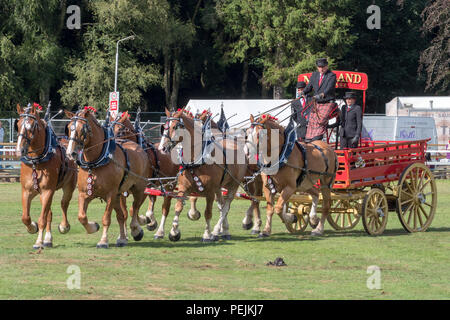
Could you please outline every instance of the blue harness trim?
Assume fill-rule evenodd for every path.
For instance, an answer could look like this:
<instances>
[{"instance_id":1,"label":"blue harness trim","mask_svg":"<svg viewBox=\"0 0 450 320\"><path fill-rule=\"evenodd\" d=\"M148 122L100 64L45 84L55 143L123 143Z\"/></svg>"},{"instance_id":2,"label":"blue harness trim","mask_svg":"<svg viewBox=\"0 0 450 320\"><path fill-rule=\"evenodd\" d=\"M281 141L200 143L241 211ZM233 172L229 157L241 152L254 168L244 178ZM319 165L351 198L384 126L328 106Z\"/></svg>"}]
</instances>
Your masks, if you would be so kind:
<instances>
[{"instance_id":1,"label":"blue harness trim","mask_svg":"<svg viewBox=\"0 0 450 320\"><path fill-rule=\"evenodd\" d=\"M77 163L81 168L86 169L92 169L107 165L110 161L116 148L116 143L113 138L114 134L111 127L107 128L103 128L105 134L105 138L106 142L103 144L102 153L98 159L91 162L87 162L83 160L83 154L81 151L78 156Z\"/></svg>"},{"instance_id":2,"label":"blue harness trim","mask_svg":"<svg viewBox=\"0 0 450 320\"><path fill-rule=\"evenodd\" d=\"M43 152L40 156L36 157L29 157L25 155L25 156L21 157L20 161L28 165L34 165L46 162L50 160L56 152L56 148L60 146L58 144L56 135L53 131L50 126L46 126L46 134L44 151Z\"/></svg>"}]
</instances>

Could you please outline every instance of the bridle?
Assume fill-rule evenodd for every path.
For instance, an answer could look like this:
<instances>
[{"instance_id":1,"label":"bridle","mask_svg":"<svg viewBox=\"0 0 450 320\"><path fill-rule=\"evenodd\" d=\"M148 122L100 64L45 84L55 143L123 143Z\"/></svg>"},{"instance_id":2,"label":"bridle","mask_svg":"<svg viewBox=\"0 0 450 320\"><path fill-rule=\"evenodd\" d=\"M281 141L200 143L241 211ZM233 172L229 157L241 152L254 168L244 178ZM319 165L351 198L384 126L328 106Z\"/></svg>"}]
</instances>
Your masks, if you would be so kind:
<instances>
[{"instance_id":1,"label":"bridle","mask_svg":"<svg viewBox=\"0 0 450 320\"><path fill-rule=\"evenodd\" d=\"M130 134L135 135L133 131L125 125L123 123L119 122L120 116L118 116L111 124L114 130L114 128L117 124L118 125L121 127L118 131L116 137L128 137L129 135Z\"/></svg>"},{"instance_id":2,"label":"bridle","mask_svg":"<svg viewBox=\"0 0 450 320\"><path fill-rule=\"evenodd\" d=\"M25 154L28 154L28 148L34 138L34 134L35 130L38 125L38 120L36 116L28 113L30 109L28 108L27 108L25 113L20 114L19 117L23 118L22 128L24 128L24 132L22 132L23 130L18 131L18 138L21 137L26 141L25 145L23 147L24 152L25 150ZM29 118L33 119L33 125L27 128L27 123L25 123L29 121ZM32 136L28 137L28 132L31 131L31 135Z\"/></svg>"},{"instance_id":3,"label":"bridle","mask_svg":"<svg viewBox=\"0 0 450 320\"><path fill-rule=\"evenodd\" d=\"M77 122L80 121L82 122L81 135L80 139L78 139L74 137L69 136L69 141L73 141L77 144L84 145L88 135L92 134L92 131L90 126L88 122L88 119L76 115L71 118L71 123L70 129L71 131L75 131L77 127Z\"/></svg>"},{"instance_id":4,"label":"bridle","mask_svg":"<svg viewBox=\"0 0 450 320\"><path fill-rule=\"evenodd\" d=\"M169 152L181 141L173 141L169 133L171 128L170 126L172 121L176 121L176 122L173 128L174 131L180 128L185 128L185 125L182 118L180 117L168 117L165 124L164 124L162 136L163 137L169 140L169 144L166 148Z\"/></svg>"}]
</instances>

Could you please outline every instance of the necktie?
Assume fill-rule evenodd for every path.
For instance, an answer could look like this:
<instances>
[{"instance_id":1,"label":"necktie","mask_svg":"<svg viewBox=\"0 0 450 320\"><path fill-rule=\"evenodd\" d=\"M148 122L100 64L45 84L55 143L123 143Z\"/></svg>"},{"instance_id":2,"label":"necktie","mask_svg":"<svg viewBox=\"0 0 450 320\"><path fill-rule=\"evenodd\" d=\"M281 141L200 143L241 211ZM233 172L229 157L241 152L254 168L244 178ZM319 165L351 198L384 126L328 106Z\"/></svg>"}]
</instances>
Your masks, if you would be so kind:
<instances>
[{"instance_id":1,"label":"necktie","mask_svg":"<svg viewBox=\"0 0 450 320\"><path fill-rule=\"evenodd\" d=\"M320 88L320 86L323 78L323 74L321 74L318 85L319 85Z\"/></svg>"},{"instance_id":2,"label":"necktie","mask_svg":"<svg viewBox=\"0 0 450 320\"><path fill-rule=\"evenodd\" d=\"M304 109L305 107L305 100L306 99L302 98L302 105Z\"/></svg>"}]
</instances>

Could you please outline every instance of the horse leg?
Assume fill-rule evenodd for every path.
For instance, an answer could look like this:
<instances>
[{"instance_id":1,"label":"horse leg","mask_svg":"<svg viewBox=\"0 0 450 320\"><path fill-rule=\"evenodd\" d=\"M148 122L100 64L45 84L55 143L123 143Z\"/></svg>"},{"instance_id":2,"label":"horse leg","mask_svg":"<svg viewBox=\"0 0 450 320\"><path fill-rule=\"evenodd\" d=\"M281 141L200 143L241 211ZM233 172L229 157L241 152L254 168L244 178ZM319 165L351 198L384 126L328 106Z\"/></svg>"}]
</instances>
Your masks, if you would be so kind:
<instances>
[{"instance_id":1,"label":"horse leg","mask_svg":"<svg viewBox=\"0 0 450 320\"><path fill-rule=\"evenodd\" d=\"M245 216L242 222L242 227L244 230L248 230L252 228L254 226L253 219L253 214L254 210L253 205L253 200L251 205L247 210Z\"/></svg>"},{"instance_id":2,"label":"horse leg","mask_svg":"<svg viewBox=\"0 0 450 320\"><path fill-rule=\"evenodd\" d=\"M53 214L50 208L47 214L46 233L44 238L43 245L45 247L52 247L52 241L51 226L52 218Z\"/></svg>"},{"instance_id":3,"label":"horse leg","mask_svg":"<svg viewBox=\"0 0 450 320\"><path fill-rule=\"evenodd\" d=\"M226 197L225 197L221 212L222 223L220 228L220 232L222 239L227 240L231 240L231 236L229 232L229 225L227 217L228 213L230 209L231 202L233 201L236 190L231 191L233 192L230 191Z\"/></svg>"},{"instance_id":4,"label":"horse leg","mask_svg":"<svg viewBox=\"0 0 450 320\"><path fill-rule=\"evenodd\" d=\"M75 188L75 185L71 184L67 184L67 185L63 187L63 196L61 200L62 217L62 221L58 227L58 229L61 234L65 234L69 232L70 230L70 225L67 218L67 212L69 204L72 198L73 192Z\"/></svg>"},{"instance_id":5,"label":"horse leg","mask_svg":"<svg viewBox=\"0 0 450 320\"><path fill-rule=\"evenodd\" d=\"M158 223L154 215L154 206L157 198L155 197L157 196L150 196L149 194L149 202L148 209L146 213L147 221L149 221L147 225L147 229L150 231L152 231L156 229L158 225Z\"/></svg>"},{"instance_id":6,"label":"horse leg","mask_svg":"<svg viewBox=\"0 0 450 320\"><path fill-rule=\"evenodd\" d=\"M331 203L331 192L329 188L328 187L324 187L320 189L322 194L323 199L322 204L322 212L321 217L317 226L312 232L311 235L314 236L319 236L323 234L325 221L327 218L330 211Z\"/></svg>"},{"instance_id":7,"label":"horse leg","mask_svg":"<svg viewBox=\"0 0 450 320\"><path fill-rule=\"evenodd\" d=\"M162 215L159 227L157 231L154 236L154 239L163 239L164 237L165 231L164 233L165 223L170 210L171 202L171 198L169 197L164 197L162 208Z\"/></svg>"},{"instance_id":8,"label":"horse leg","mask_svg":"<svg viewBox=\"0 0 450 320\"><path fill-rule=\"evenodd\" d=\"M181 233L178 227L179 223L179 216L183 209L183 200L181 199L177 199L177 202L175 206L175 215L173 220L172 227L169 234L169 240L173 241L177 241L181 238ZM163 224L163 223L164 222L160 223Z\"/></svg>"},{"instance_id":9,"label":"horse leg","mask_svg":"<svg viewBox=\"0 0 450 320\"><path fill-rule=\"evenodd\" d=\"M143 192L143 191L136 187L131 188L133 195L133 202L131 210L130 208L131 221L130 225L131 233L132 236L135 241L139 241L143 238L144 234L143 229L139 226L142 225L139 220L139 210L145 200L146 196ZM145 216L144 219L145 220ZM145 221L144 222L145 225Z\"/></svg>"},{"instance_id":10,"label":"horse leg","mask_svg":"<svg viewBox=\"0 0 450 320\"><path fill-rule=\"evenodd\" d=\"M191 207L188 213L188 218L191 220L195 221L201 218L201 214L197 208L196 207L197 197L189 197L189 202L190 200Z\"/></svg>"},{"instance_id":11,"label":"horse leg","mask_svg":"<svg viewBox=\"0 0 450 320\"><path fill-rule=\"evenodd\" d=\"M317 210L319 199L319 193L317 189L314 187L307 191L311 196L312 197L312 201L311 210L309 215L310 219L310 223L313 229L317 228L318 225L320 220L317 216Z\"/></svg>"},{"instance_id":12,"label":"horse leg","mask_svg":"<svg viewBox=\"0 0 450 320\"><path fill-rule=\"evenodd\" d=\"M210 226L212 215L212 211L214 200L214 194L206 196L206 202L205 215L204 213L206 223L205 230L201 241L204 242L211 242L212 240L212 236L210 230Z\"/></svg>"},{"instance_id":13,"label":"horse leg","mask_svg":"<svg viewBox=\"0 0 450 320\"><path fill-rule=\"evenodd\" d=\"M288 201L291 196L295 191L296 189L289 186L286 186L281 192L279 197L275 206L275 211L282 221L284 223L294 223L296 218L296 216L292 214L283 214L283 208L284 206Z\"/></svg>"},{"instance_id":14,"label":"horse leg","mask_svg":"<svg viewBox=\"0 0 450 320\"><path fill-rule=\"evenodd\" d=\"M116 247L123 247L127 245L128 241L126 230L126 219L128 214L126 212L126 206L124 211L122 199L120 196L117 196L115 204L114 209L116 212L116 217L119 225L119 229L120 233L118 238L116 242Z\"/></svg>"},{"instance_id":15,"label":"horse leg","mask_svg":"<svg viewBox=\"0 0 450 320\"><path fill-rule=\"evenodd\" d=\"M117 197L113 194L109 194L106 198L106 207L103 216L102 221L103 229L102 236L96 247L101 249L105 249L109 247L108 240L108 233L109 227L111 223L111 214L113 209L116 205L116 201Z\"/></svg>"},{"instance_id":16,"label":"horse leg","mask_svg":"<svg viewBox=\"0 0 450 320\"><path fill-rule=\"evenodd\" d=\"M273 197L270 191L270 190L265 187L263 188L265 197L267 202L266 219L266 224L264 229L263 230L259 235L260 238L265 237L269 237L271 233L271 231L272 217L274 212L273 201Z\"/></svg>"},{"instance_id":17,"label":"horse leg","mask_svg":"<svg viewBox=\"0 0 450 320\"><path fill-rule=\"evenodd\" d=\"M216 241L218 242L221 229L222 228L224 219L223 210L225 203L224 196L223 198L222 192L217 192L215 195L217 206L220 212L220 216L218 221L216 225L214 226L213 231L211 235L211 240Z\"/></svg>"},{"instance_id":18,"label":"horse leg","mask_svg":"<svg viewBox=\"0 0 450 320\"><path fill-rule=\"evenodd\" d=\"M38 230L38 226L36 222L32 221L31 222L30 212L30 208L32 199L38 194L37 192L29 191L25 189L22 188L22 221L25 226L26 226L27 230L30 234L35 234Z\"/></svg>"},{"instance_id":19,"label":"horse leg","mask_svg":"<svg viewBox=\"0 0 450 320\"><path fill-rule=\"evenodd\" d=\"M88 234L90 234L94 233L98 231L100 227L98 223L94 222L89 222L86 214L88 206L92 198L83 193L79 193L78 202L79 202L79 206L78 219L80 222L84 227Z\"/></svg>"},{"instance_id":20,"label":"horse leg","mask_svg":"<svg viewBox=\"0 0 450 320\"><path fill-rule=\"evenodd\" d=\"M42 195L40 197L42 207L40 216L38 222L39 231L38 232L38 237L34 246L32 247L35 249L43 248L44 246L48 247L52 247L52 238L50 229L49 228L45 238L46 242L43 240L43 236L44 230L47 225L47 220L48 216L51 206L52 199L54 194L54 190L47 190L40 194Z\"/></svg>"}]
</instances>

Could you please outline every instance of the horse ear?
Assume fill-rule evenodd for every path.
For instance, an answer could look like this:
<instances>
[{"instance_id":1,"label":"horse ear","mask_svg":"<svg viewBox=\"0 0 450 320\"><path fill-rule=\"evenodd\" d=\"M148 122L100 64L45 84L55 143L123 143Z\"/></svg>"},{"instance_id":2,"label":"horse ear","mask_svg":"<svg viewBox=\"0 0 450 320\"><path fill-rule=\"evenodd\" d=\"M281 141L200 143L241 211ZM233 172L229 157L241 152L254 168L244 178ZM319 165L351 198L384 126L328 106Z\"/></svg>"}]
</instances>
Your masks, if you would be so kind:
<instances>
[{"instance_id":1,"label":"horse ear","mask_svg":"<svg viewBox=\"0 0 450 320\"><path fill-rule=\"evenodd\" d=\"M254 116L251 114L250 115L250 122L253 123L255 122Z\"/></svg>"},{"instance_id":2,"label":"horse ear","mask_svg":"<svg viewBox=\"0 0 450 320\"><path fill-rule=\"evenodd\" d=\"M20 114L22 114L24 111L22 107L21 108L20 104L17 104L17 112Z\"/></svg>"},{"instance_id":3,"label":"horse ear","mask_svg":"<svg viewBox=\"0 0 450 320\"><path fill-rule=\"evenodd\" d=\"M165 113L167 117L170 117L171 116L170 112L166 107L165 109Z\"/></svg>"},{"instance_id":4,"label":"horse ear","mask_svg":"<svg viewBox=\"0 0 450 320\"><path fill-rule=\"evenodd\" d=\"M71 111L64 110L65 116L70 119L71 118L74 116L74 113L70 112Z\"/></svg>"}]
</instances>

